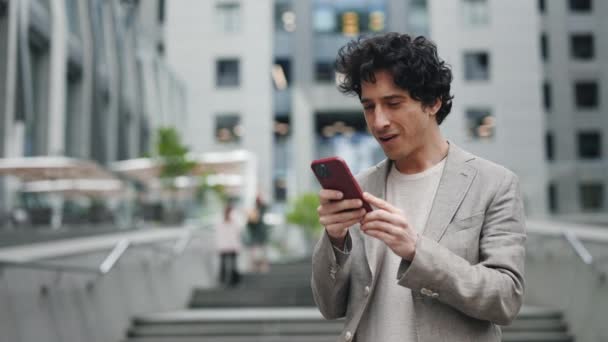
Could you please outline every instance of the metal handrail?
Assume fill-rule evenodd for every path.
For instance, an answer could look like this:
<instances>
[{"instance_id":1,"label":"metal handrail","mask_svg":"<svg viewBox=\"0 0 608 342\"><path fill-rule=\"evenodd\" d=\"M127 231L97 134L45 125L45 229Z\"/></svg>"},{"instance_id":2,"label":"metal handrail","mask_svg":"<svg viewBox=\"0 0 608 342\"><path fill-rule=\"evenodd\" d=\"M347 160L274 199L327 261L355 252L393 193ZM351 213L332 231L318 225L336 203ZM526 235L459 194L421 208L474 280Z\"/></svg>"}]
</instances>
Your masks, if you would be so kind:
<instances>
[{"instance_id":1,"label":"metal handrail","mask_svg":"<svg viewBox=\"0 0 608 342\"><path fill-rule=\"evenodd\" d=\"M104 259L98 267L92 267L73 265L68 265L48 262L36 261L22 261L0 260L0 268L5 267L14 267L35 269L48 270L63 272L88 273L91 274L104 275L111 271L119 260L124 254L131 244L126 238L117 243L108 255Z\"/></svg>"},{"instance_id":2,"label":"metal handrail","mask_svg":"<svg viewBox=\"0 0 608 342\"><path fill-rule=\"evenodd\" d=\"M593 265L594 259L591 254L574 232L564 230L562 233L566 240L574 250L581 260L587 265Z\"/></svg>"}]
</instances>

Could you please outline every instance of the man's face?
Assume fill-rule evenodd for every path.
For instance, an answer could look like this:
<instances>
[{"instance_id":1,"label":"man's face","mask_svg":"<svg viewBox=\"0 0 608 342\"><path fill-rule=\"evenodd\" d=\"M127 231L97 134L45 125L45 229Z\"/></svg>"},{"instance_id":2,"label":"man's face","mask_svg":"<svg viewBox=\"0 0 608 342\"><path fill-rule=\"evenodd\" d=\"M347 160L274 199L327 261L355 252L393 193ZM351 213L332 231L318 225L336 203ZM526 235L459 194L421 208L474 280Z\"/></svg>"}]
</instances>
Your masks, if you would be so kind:
<instances>
[{"instance_id":1,"label":"man's face","mask_svg":"<svg viewBox=\"0 0 608 342\"><path fill-rule=\"evenodd\" d=\"M379 71L375 73L375 83L361 82L361 102L363 106L365 118L369 129L381 146L386 156L390 159L396 161L405 160L425 144L430 138L429 131L437 125L434 115L426 114L425 110L430 113L432 109L423 107L422 103L411 98L408 91L402 89L394 84L392 76L387 71Z\"/></svg>"}]
</instances>

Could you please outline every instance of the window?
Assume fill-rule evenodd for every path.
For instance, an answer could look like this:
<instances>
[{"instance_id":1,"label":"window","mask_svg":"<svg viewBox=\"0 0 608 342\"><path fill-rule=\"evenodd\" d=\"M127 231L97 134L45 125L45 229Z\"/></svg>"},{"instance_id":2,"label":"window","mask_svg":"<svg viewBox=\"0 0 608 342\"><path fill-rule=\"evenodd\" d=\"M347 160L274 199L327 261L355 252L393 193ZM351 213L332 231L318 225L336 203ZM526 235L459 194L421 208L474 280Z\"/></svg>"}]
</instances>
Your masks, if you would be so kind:
<instances>
[{"instance_id":1,"label":"window","mask_svg":"<svg viewBox=\"0 0 608 342\"><path fill-rule=\"evenodd\" d=\"M332 7L320 7L315 10L313 16L313 25L315 32L324 33L332 33L337 32L338 25L337 20L337 14Z\"/></svg>"},{"instance_id":2,"label":"window","mask_svg":"<svg viewBox=\"0 0 608 342\"><path fill-rule=\"evenodd\" d=\"M281 32L291 32L295 31L296 27L296 17L294 12L292 8L292 4L287 2L276 2L275 5L275 16L274 20L275 24L275 30Z\"/></svg>"},{"instance_id":3,"label":"window","mask_svg":"<svg viewBox=\"0 0 608 342\"><path fill-rule=\"evenodd\" d=\"M592 5L591 0L569 0L569 7L572 12L591 12L592 8Z\"/></svg>"},{"instance_id":4,"label":"window","mask_svg":"<svg viewBox=\"0 0 608 342\"><path fill-rule=\"evenodd\" d=\"M597 183L583 183L579 185L580 202L582 209L587 210L599 210L603 209L604 205L604 188L603 184L598 182Z\"/></svg>"},{"instance_id":5,"label":"window","mask_svg":"<svg viewBox=\"0 0 608 342\"><path fill-rule=\"evenodd\" d=\"M538 0L538 8L540 13L544 14L546 11L546 4L545 0Z\"/></svg>"},{"instance_id":6,"label":"window","mask_svg":"<svg viewBox=\"0 0 608 342\"><path fill-rule=\"evenodd\" d=\"M488 53L484 52L470 52L465 54L464 58L465 64L465 79L470 81L473 80L489 80L489 57Z\"/></svg>"},{"instance_id":7,"label":"window","mask_svg":"<svg viewBox=\"0 0 608 342\"><path fill-rule=\"evenodd\" d=\"M286 58L280 58L276 59L272 69L272 76L273 82L275 89L279 90L283 90L289 87L291 80L291 60Z\"/></svg>"},{"instance_id":8,"label":"window","mask_svg":"<svg viewBox=\"0 0 608 342\"><path fill-rule=\"evenodd\" d=\"M554 142L552 133L547 132L545 137L546 159L550 161L554 160Z\"/></svg>"},{"instance_id":9,"label":"window","mask_svg":"<svg viewBox=\"0 0 608 342\"><path fill-rule=\"evenodd\" d=\"M573 34L570 38L570 49L572 58L578 60L588 60L594 58L594 42L592 34Z\"/></svg>"},{"instance_id":10,"label":"window","mask_svg":"<svg viewBox=\"0 0 608 342\"><path fill-rule=\"evenodd\" d=\"M597 159L601 158L601 133L597 131L587 131L583 132L579 132L577 137L578 143L578 154L580 159Z\"/></svg>"},{"instance_id":11,"label":"window","mask_svg":"<svg viewBox=\"0 0 608 342\"><path fill-rule=\"evenodd\" d=\"M546 34L544 33L542 33L540 39L541 57L543 61L548 61L549 59L549 55L548 38Z\"/></svg>"},{"instance_id":12,"label":"window","mask_svg":"<svg viewBox=\"0 0 608 342\"><path fill-rule=\"evenodd\" d=\"M489 23L489 8L487 0L463 0L462 6L462 10L463 20L464 24L469 27L478 27L487 26Z\"/></svg>"},{"instance_id":13,"label":"window","mask_svg":"<svg viewBox=\"0 0 608 342\"><path fill-rule=\"evenodd\" d=\"M598 107L598 100L599 102L598 93L599 91L597 82L591 81L581 81L576 83L575 84L575 96L576 106L580 109L594 109Z\"/></svg>"},{"instance_id":14,"label":"window","mask_svg":"<svg viewBox=\"0 0 608 342\"><path fill-rule=\"evenodd\" d=\"M342 34L346 36L355 36L362 33L384 32L386 23L386 14L384 1L372 0L374 1L354 1L356 2L316 0L313 10L312 17L312 25L315 33L328 34Z\"/></svg>"},{"instance_id":15,"label":"window","mask_svg":"<svg viewBox=\"0 0 608 342\"><path fill-rule=\"evenodd\" d=\"M549 211L552 213L556 213L558 209L557 192L557 187L555 183L550 183L548 186L548 197Z\"/></svg>"},{"instance_id":16,"label":"window","mask_svg":"<svg viewBox=\"0 0 608 342\"><path fill-rule=\"evenodd\" d=\"M335 82L335 74L333 64L333 62L323 61L317 61L315 64L315 80L318 82Z\"/></svg>"},{"instance_id":17,"label":"window","mask_svg":"<svg viewBox=\"0 0 608 342\"><path fill-rule=\"evenodd\" d=\"M545 110L550 111L552 103L552 97L551 84L546 81L545 81L543 85L543 101Z\"/></svg>"},{"instance_id":18,"label":"window","mask_svg":"<svg viewBox=\"0 0 608 342\"><path fill-rule=\"evenodd\" d=\"M495 119L492 115L490 109L468 109L466 113L468 137L476 140L487 139L492 139L495 134Z\"/></svg>"},{"instance_id":19,"label":"window","mask_svg":"<svg viewBox=\"0 0 608 342\"><path fill-rule=\"evenodd\" d=\"M243 129L241 125L240 118L239 114L222 114L217 116L216 117L215 128L215 132L216 140L221 143L235 143L239 142L243 134Z\"/></svg>"},{"instance_id":20,"label":"window","mask_svg":"<svg viewBox=\"0 0 608 342\"><path fill-rule=\"evenodd\" d=\"M240 81L239 76L239 59L225 59L223 60L218 60L216 66L216 85L219 87L235 87L239 86Z\"/></svg>"},{"instance_id":21,"label":"window","mask_svg":"<svg viewBox=\"0 0 608 342\"><path fill-rule=\"evenodd\" d=\"M165 20L165 1L163 0L159 0L158 3L158 22L162 24Z\"/></svg>"},{"instance_id":22,"label":"window","mask_svg":"<svg viewBox=\"0 0 608 342\"><path fill-rule=\"evenodd\" d=\"M224 2L216 4L216 14L217 26L221 32L230 33L236 33L240 31L241 13L240 4L236 2Z\"/></svg>"}]
</instances>

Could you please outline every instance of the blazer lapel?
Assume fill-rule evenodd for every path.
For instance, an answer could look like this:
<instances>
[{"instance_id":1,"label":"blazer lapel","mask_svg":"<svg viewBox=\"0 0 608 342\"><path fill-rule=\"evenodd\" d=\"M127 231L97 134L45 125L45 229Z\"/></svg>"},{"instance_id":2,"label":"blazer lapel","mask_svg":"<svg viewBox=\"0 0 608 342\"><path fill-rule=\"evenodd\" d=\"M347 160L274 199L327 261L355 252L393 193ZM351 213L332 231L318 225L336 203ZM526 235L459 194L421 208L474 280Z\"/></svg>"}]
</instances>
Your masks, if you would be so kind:
<instances>
[{"instance_id":1,"label":"blazer lapel","mask_svg":"<svg viewBox=\"0 0 608 342\"><path fill-rule=\"evenodd\" d=\"M422 235L437 241L442 237L444 233L469 189L470 186L477 173L477 169L465 163L469 160L474 159L474 156L463 151L452 143L450 145L445 166L425 229L423 231Z\"/></svg>"},{"instance_id":2,"label":"blazer lapel","mask_svg":"<svg viewBox=\"0 0 608 342\"><path fill-rule=\"evenodd\" d=\"M392 164L390 160L387 159L376 165L376 170L373 175L369 178L369 181L366 187L366 191L375 196L382 199L386 199L386 180ZM372 275L372 279L376 279L374 276L383 259L385 248L383 248L383 244L380 240L366 236L363 233L364 247L369 267Z\"/></svg>"}]
</instances>

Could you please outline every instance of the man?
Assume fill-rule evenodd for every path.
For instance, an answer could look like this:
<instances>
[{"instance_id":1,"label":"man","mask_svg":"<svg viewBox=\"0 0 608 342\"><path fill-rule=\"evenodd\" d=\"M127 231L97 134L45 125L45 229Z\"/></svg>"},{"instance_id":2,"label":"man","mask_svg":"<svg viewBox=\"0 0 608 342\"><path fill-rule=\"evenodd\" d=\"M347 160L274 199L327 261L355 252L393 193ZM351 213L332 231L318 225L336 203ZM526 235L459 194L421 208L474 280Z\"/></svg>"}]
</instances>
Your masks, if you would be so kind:
<instances>
[{"instance_id":1,"label":"man","mask_svg":"<svg viewBox=\"0 0 608 342\"><path fill-rule=\"evenodd\" d=\"M524 252L525 233L523 207L517 177L505 168L464 151L442 137L439 126L450 111L453 98L450 94L451 70L438 56L435 45L423 37L412 38L404 34L389 33L384 35L352 41L338 52L336 70L345 76L339 90L345 93L359 95L367 125L387 156L386 160L359 175L358 180L365 192L364 199L374 206L375 210L366 214L359 200L343 200L340 191L320 190L319 220L325 227L325 232L316 247L313 256L312 288L315 300L322 314L329 319L345 317L345 327L339 340L376 341L501 341L501 332L497 325L509 325L520 309L524 290Z\"/></svg>"}]
</instances>

